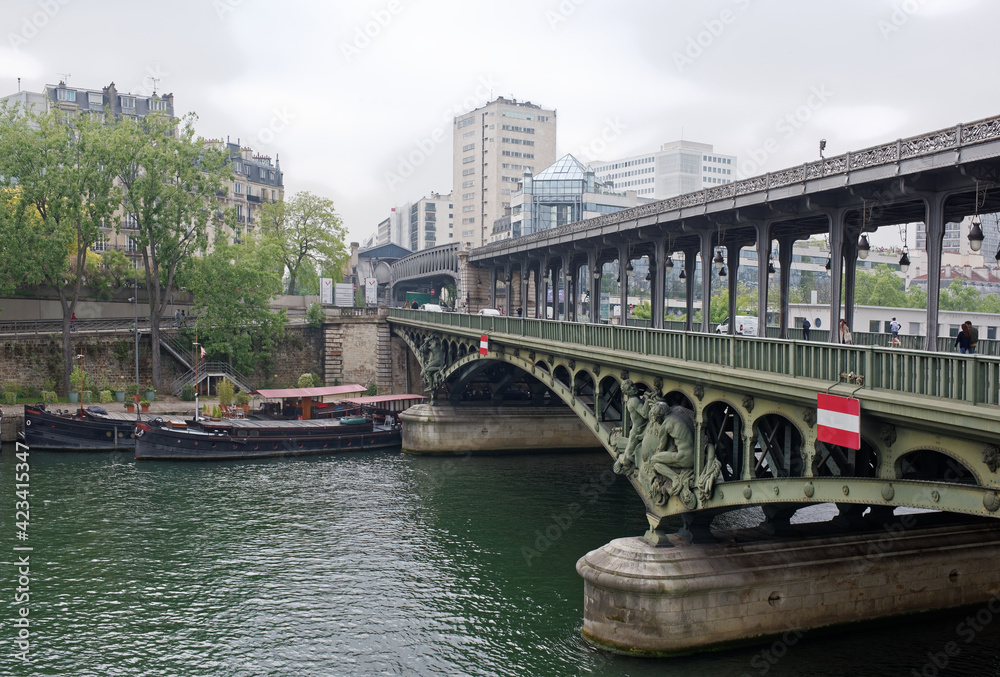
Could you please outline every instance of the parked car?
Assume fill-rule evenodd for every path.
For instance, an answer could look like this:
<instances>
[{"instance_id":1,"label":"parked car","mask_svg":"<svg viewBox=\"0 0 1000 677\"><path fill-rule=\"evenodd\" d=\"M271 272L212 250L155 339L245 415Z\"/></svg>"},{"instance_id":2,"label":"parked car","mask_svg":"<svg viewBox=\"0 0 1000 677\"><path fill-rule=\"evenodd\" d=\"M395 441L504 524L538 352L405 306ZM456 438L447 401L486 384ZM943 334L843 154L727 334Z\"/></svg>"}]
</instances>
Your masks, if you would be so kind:
<instances>
[{"instance_id":1,"label":"parked car","mask_svg":"<svg viewBox=\"0 0 1000 677\"><path fill-rule=\"evenodd\" d=\"M499 310L492 308L483 308L478 311L478 315L489 316L500 316L503 314Z\"/></svg>"},{"instance_id":2,"label":"parked car","mask_svg":"<svg viewBox=\"0 0 1000 677\"><path fill-rule=\"evenodd\" d=\"M419 310L422 310L430 312L443 312L442 306L438 304L432 304L426 303L419 306Z\"/></svg>"}]
</instances>

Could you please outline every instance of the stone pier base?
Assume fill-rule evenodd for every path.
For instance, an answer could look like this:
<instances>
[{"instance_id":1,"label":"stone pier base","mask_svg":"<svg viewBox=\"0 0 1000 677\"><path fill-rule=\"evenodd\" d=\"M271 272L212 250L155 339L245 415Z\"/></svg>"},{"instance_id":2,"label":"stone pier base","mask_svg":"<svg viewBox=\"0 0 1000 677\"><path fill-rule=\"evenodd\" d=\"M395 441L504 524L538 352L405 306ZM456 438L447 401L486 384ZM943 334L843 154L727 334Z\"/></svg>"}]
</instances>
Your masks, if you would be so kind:
<instances>
[{"instance_id":1,"label":"stone pier base","mask_svg":"<svg viewBox=\"0 0 1000 677\"><path fill-rule=\"evenodd\" d=\"M990 602L1000 613L1000 520L911 528L897 515L898 523L867 532L836 535L805 535L795 538L770 539L757 530L718 532L720 543L690 544L671 536L674 547L656 548L640 538L619 538L579 559L576 569L585 580L584 638L596 646L620 653L657 656L677 655L778 638L797 638L813 629Z\"/></svg>"},{"instance_id":2,"label":"stone pier base","mask_svg":"<svg viewBox=\"0 0 1000 677\"><path fill-rule=\"evenodd\" d=\"M493 406L459 406L420 404L408 409L399 416L403 423L402 446L404 452L433 454L497 453L559 450L568 451L591 451L603 448L597 437L572 410L568 408Z\"/></svg>"}]
</instances>

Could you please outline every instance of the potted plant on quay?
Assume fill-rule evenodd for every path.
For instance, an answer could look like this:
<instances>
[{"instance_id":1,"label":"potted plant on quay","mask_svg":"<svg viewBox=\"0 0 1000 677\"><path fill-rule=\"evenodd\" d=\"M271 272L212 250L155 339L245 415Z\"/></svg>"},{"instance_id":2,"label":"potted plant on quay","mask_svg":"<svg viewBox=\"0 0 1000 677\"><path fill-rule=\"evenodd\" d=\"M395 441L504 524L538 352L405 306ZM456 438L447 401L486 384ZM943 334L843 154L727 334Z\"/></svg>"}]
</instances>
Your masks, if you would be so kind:
<instances>
[{"instance_id":1,"label":"potted plant on quay","mask_svg":"<svg viewBox=\"0 0 1000 677\"><path fill-rule=\"evenodd\" d=\"M126 386L125 379L124 375L120 375L119 380L116 385L115 390L115 397L118 402L124 402L126 393Z\"/></svg>"},{"instance_id":2,"label":"potted plant on quay","mask_svg":"<svg viewBox=\"0 0 1000 677\"><path fill-rule=\"evenodd\" d=\"M148 399L142 399L139 403L142 412L149 412L150 402Z\"/></svg>"},{"instance_id":3,"label":"potted plant on quay","mask_svg":"<svg viewBox=\"0 0 1000 677\"><path fill-rule=\"evenodd\" d=\"M155 399L155 389L151 383L147 383L145 387L145 399L151 402Z\"/></svg>"},{"instance_id":4,"label":"potted plant on quay","mask_svg":"<svg viewBox=\"0 0 1000 677\"><path fill-rule=\"evenodd\" d=\"M125 403L125 408L126 412L130 413L134 413L136 405L137 404L133 401L131 400Z\"/></svg>"}]
</instances>

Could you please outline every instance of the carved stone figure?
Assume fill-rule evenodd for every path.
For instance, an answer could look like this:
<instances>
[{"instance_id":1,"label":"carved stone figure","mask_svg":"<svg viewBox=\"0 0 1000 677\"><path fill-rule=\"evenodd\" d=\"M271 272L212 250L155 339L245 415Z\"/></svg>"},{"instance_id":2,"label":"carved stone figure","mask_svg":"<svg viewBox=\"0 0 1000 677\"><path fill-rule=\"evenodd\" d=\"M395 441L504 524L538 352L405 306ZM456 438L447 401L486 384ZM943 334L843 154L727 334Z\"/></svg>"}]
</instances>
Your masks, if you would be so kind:
<instances>
[{"instance_id":1,"label":"carved stone figure","mask_svg":"<svg viewBox=\"0 0 1000 677\"><path fill-rule=\"evenodd\" d=\"M621 389L623 394L624 406L629 424L625 449L619 455L613 467L614 473L623 474L636 465L635 453L642 442L648 421L650 408L656 393L649 391L642 399L638 395L638 387L631 381L627 379L622 382ZM623 435L627 432L623 430Z\"/></svg>"},{"instance_id":2,"label":"carved stone figure","mask_svg":"<svg viewBox=\"0 0 1000 677\"><path fill-rule=\"evenodd\" d=\"M678 496L687 509L695 509L699 500L706 500L711 495L714 482L720 471L721 466L715 455L713 446L709 445L705 450L702 460L700 473L695 477L696 467L695 422L692 411L680 406L670 407L665 402L656 402L650 406L649 420L639 451L636 478L647 494L658 505L665 505L671 496Z\"/></svg>"},{"instance_id":3,"label":"carved stone figure","mask_svg":"<svg viewBox=\"0 0 1000 677\"><path fill-rule=\"evenodd\" d=\"M445 366L445 356L441 341L437 336L429 336L420 347L420 352L422 365L421 376L425 391L431 391L440 383L441 372Z\"/></svg>"}]
</instances>

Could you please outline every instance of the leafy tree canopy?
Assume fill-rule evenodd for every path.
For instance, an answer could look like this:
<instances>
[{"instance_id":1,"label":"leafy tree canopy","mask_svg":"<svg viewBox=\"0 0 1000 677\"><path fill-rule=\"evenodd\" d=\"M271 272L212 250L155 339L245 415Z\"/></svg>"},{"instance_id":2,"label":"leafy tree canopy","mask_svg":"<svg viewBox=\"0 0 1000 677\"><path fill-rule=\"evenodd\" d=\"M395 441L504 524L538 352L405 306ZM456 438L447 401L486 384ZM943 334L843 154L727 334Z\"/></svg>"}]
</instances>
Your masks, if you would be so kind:
<instances>
[{"instance_id":1,"label":"leafy tree canopy","mask_svg":"<svg viewBox=\"0 0 1000 677\"><path fill-rule=\"evenodd\" d=\"M280 261L288 277L287 294L295 294L298 281L309 268L313 277L317 269L341 271L348 257L344 244L346 231L340 218L335 211L332 200L305 192L300 192L283 202L268 203L260 210L258 221L264 237L275 246Z\"/></svg>"}]
</instances>

